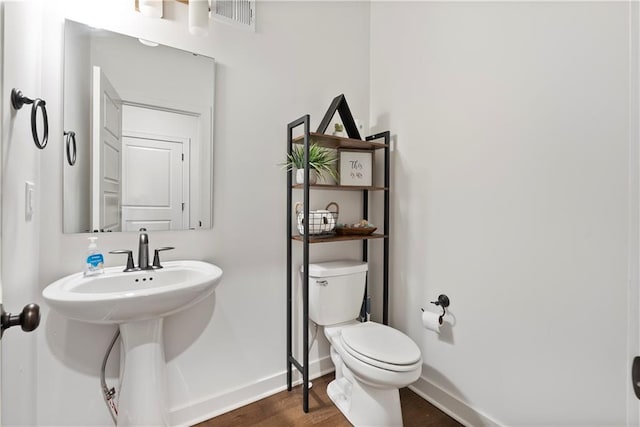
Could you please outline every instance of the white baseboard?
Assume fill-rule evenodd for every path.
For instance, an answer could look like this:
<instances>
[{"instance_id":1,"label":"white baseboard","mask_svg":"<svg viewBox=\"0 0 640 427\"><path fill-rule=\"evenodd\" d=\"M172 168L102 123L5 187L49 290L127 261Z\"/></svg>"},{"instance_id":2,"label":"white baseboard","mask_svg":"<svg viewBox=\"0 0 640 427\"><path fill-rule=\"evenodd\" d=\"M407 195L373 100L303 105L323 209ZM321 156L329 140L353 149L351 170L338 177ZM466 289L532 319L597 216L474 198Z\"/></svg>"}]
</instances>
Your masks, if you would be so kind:
<instances>
[{"instance_id":1,"label":"white baseboard","mask_svg":"<svg viewBox=\"0 0 640 427\"><path fill-rule=\"evenodd\" d=\"M172 426L190 426L207 420L277 393L286 390L286 370L282 372L199 401L191 403L171 411ZM462 424L469 427L498 427L502 425L421 376L416 382L409 386L411 390ZM335 370L329 356L310 362L309 379L315 379ZM294 380L294 386L302 383L301 379ZM294 376L298 378L297 371L294 367Z\"/></svg>"},{"instance_id":2,"label":"white baseboard","mask_svg":"<svg viewBox=\"0 0 640 427\"><path fill-rule=\"evenodd\" d=\"M421 376L416 382L408 387L417 394L462 424L469 427L478 427L501 426L501 424L482 413L448 392Z\"/></svg>"},{"instance_id":3,"label":"white baseboard","mask_svg":"<svg viewBox=\"0 0 640 427\"><path fill-rule=\"evenodd\" d=\"M265 378L207 398L198 402L194 402L171 411L172 426L190 426L204 421L259 400L287 389L286 370ZM334 366L329 356L309 362L309 378L314 379L334 371ZM300 378L293 382L297 386L303 382L294 366L294 378Z\"/></svg>"}]
</instances>

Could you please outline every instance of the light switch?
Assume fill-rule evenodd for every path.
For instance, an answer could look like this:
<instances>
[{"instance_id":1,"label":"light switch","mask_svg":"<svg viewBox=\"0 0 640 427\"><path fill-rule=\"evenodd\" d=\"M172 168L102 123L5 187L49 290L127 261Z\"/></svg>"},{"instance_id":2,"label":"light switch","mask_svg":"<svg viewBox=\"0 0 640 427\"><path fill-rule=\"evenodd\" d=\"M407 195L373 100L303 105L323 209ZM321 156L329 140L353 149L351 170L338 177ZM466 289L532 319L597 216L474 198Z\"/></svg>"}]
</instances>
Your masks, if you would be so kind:
<instances>
[{"instance_id":1,"label":"light switch","mask_svg":"<svg viewBox=\"0 0 640 427\"><path fill-rule=\"evenodd\" d=\"M34 211L35 186L33 182L25 181L25 218L28 222L32 219Z\"/></svg>"}]
</instances>

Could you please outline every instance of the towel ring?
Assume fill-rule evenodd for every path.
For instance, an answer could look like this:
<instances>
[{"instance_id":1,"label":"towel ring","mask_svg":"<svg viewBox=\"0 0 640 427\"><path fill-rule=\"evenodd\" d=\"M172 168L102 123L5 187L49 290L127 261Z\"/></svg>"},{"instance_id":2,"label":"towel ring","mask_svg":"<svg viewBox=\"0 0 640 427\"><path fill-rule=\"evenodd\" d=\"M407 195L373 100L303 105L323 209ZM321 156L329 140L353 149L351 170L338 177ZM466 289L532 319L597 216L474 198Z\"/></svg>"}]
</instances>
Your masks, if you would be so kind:
<instances>
[{"instance_id":1,"label":"towel ring","mask_svg":"<svg viewBox=\"0 0 640 427\"><path fill-rule=\"evenodd\" d=\"M77 154L76 135L74 131L64 131L65 138L66 152L67 161L70 166L75 166Z\"/></svg>"},{"instance_id":2,"label":"towel ring","mask_svg":"<svg viewBox=\"0 0 640 427\"><path fill-rule=\"evenodd\" d=\"M14 109L19 110L26 104L32 104L31 117L31 126L32 136L35 144L38 149L44 149L48 142L48 118L46 108L46 102L39 98L31 99L23 95L19 89L13 88L11 92L11 102ZM37 113L39 109L41 109L44 129L42 139L39 138L37 127Z\"/></svg>"}]
</instances>

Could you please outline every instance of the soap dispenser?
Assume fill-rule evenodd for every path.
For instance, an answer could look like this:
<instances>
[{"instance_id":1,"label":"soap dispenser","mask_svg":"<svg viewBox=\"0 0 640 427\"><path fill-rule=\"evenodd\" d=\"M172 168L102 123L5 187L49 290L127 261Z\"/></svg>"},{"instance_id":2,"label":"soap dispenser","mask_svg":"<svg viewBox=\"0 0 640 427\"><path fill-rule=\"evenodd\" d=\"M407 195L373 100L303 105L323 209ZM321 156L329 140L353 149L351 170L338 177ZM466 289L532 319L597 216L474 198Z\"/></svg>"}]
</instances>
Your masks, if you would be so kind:
<instances>
[{"instance_id":1,"label":"soap dispenser","mask_svg":"<svg viewBox=\"0 0 640 427\"><path fill-rule=\"evenodd\" d=\"M103 254L99 251L96 243L97 237L89 237L88 239L90 243L87 250L84 265L84 275L88 276L100 274L104 272L104 259Z\"/></svg>"}]
</instances>

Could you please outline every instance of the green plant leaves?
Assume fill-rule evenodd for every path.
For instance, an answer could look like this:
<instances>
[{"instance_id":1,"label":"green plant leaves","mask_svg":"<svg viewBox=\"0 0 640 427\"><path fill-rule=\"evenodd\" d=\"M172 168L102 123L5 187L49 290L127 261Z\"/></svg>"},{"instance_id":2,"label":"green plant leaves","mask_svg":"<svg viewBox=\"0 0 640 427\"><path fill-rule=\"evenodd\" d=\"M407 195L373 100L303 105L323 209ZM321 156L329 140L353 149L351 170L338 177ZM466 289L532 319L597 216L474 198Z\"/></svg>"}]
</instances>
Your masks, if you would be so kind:
<instances>
[{"instance_id":1,"label":"green plant leaves","mask_svg":"<svg viewBox=\"0 0 640 427\"><path fill-rule=\"evenodd\" d=\"M335 151L314 144L309 145L309 167L320 174L325 173L336 180L339 179L335 165L337 158ZM304 169L305 165L304 152L304 146L297 145L292 148L292 153L287 155L287 162L282 165L288 169L286 170L299 169Z\"/></svg>"}]
</instances>

